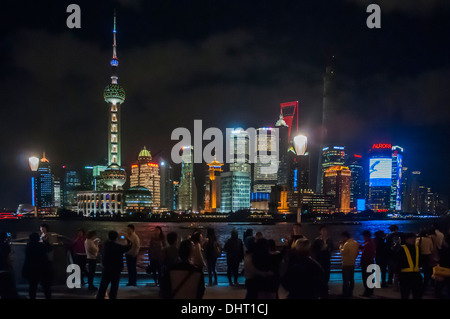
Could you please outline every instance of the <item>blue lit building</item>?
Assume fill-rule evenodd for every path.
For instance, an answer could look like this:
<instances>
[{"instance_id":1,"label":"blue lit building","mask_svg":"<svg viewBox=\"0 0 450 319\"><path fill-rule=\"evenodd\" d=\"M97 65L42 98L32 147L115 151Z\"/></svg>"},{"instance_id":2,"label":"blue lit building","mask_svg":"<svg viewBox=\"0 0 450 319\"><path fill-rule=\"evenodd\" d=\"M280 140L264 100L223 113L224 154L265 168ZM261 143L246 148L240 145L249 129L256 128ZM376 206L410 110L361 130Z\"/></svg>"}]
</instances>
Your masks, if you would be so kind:
<instances>
[{"instance_id":1,"label":"blue lit building","mask_svg":"<svg viewBox=\"0 0 450 319\"><path fill-rule=\"evenodd\" d=\"M34 201L33 205L38 207L38 209L43 208L50 208L54 207L55 202L54 191L54 177L51 170L50 164L44 153L42 159L40 159L39 167L36 174L33 178L33 193Z\"/></svg>"},{"instance_id":2,"label":"blue lit building","mask_svg":"<svg viewBox=\"0 0 450 319\"><path fill-rule=\"evenodd\" d=\"M345 166L347 166L351 172L350 191L350 207L352 211L361 211L365 210L365 177L364 164L362 155L355 154L347 158Z\"/></svg>"},{"instance_id":3,"label":"blue lit building","mask_svg":"<svg viewBox=\"0 0 450 319\"><path fill-rule=\"evenodd\" d=\"M402 207L402 188L403 154L403 148L389 144L378 143L380 144L374 144L369 152L369 182L368 205L370 209L378 212L397 211L401 211Z\"/></svg>"},{"instance_id":4,"label":"blue lit building","mask_svg":"<svg viewBox=\"0 0 450 319\"><path fill-rule=\"evenodd\" d=\"M399 146L392 146L392 166L391 193L390 206L390 210L395 211L402 211L402 185L403 163L403 148Z\"/></svg>"}]
</instances>

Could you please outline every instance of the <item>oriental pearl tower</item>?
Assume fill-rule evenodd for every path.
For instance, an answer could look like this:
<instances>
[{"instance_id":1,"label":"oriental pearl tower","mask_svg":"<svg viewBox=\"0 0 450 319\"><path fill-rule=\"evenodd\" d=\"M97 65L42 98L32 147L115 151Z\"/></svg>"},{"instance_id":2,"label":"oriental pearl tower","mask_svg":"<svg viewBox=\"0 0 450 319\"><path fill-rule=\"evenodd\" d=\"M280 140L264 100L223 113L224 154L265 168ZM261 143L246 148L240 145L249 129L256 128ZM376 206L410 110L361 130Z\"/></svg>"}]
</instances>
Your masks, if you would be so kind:
<instances>
[{"instance_id":1,"label":"oriental pearl tower","mask_svg":"<svg viewBox=\"0 0 450 319\"><path fill-rule=\"evenodd\" d=\"M121 120L120 111L122 103L125 101L125 91L118 83L118 78L117 71L119 63L116 50L116 16L114 12L113 37L113 55L110 64L112 69L111 84L107 85L104 91L104 98L109 107L108 136L108 168L102 172L102 179L108 187L114 190L120 189L126 181L126 172L121 166Z\"/></svg>"}]
</instances>

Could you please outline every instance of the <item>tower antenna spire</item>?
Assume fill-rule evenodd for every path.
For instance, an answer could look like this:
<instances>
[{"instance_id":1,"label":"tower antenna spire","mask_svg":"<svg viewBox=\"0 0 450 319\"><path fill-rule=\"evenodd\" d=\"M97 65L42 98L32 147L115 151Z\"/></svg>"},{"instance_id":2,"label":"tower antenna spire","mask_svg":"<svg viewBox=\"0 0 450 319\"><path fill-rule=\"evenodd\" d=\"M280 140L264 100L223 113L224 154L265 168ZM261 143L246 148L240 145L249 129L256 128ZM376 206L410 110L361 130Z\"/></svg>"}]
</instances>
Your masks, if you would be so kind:
<instances>
[{"instance_id":1,"label":"tower antenna spire","mask_svg":"<svg viewBox=\"0 0 450 319\"><path fill-rule=\"evenodd\" d=\"M116 26L116 10L114 9L113 32L113 58L117 59L116 45L116 31L117 33Z\"/></svg>"}]
</instances>

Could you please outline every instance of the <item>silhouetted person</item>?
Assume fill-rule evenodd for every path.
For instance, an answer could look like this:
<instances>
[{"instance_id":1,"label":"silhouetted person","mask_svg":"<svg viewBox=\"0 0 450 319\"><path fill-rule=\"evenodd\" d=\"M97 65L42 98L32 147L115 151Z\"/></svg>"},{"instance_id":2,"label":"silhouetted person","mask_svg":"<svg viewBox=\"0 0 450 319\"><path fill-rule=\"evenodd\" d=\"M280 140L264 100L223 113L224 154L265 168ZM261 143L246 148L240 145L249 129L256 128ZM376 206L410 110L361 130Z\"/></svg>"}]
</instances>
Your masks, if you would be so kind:
<instances>
[{"instance_id":1,"label":"silhouetted person","mask_svg":"<svg viewBox=\"0 0 450 319\"><path fill-rule=\"evenodd\" d=\"M386 243L388 250L388 285L392 285L394 282L397 286L397 280L398 274L395 270L399 268L396 264L398 254L401 249L401 245L403 244L402 236L403 238L403 233L399 232L399 229L397 225L389 225L390 234L386 238Z\"/></svg>"},{"instance_id":2,"label":"silhouetted person","mask_svg":"<svg viewBox=\"0 0 450 319\"><path fill-rule=\"evenodd\" d=\"M419 299L422 297L423 279L420 273L419 264L420 253L418 244L416 244L416 235L413 233L407 233L404 238L405 244L401 246L401 248L398 253L398 257L397 270L399 274L399 284L402 299L409 299L410 294L412 293L413 299Z\"/></svg>"},{"instance_id":3,"label":"silhouetted person","mask_svg":"<svg viewBox=\"0 0 450 319\"><path fill-rule=\"evenodd\" d=\"M180 262L180 260L178 250L178 236L176 232L171 232L166 235L168 245L163 249L162 254L162 275L163 275L169 271L173 266Z\"/></svg>"},{"instance_id":4,"label":"silhouetted person","mask_svg":"<svg viewBox=\"0 0 450 319\"><path fill-rule=\"evenodd\" d=\"M380 231L375 232L375 236L374 240L376 249L375 261L378 266L380 267L381 273L381 287L383 288L387 286L386 281L388 259L389 253L389 249L387 246L384 231L378 230Z\"/></svg>"},{"instance_id":5,"label":"silhouetted person","mask_svg":"<svg viewBox=\"0 0 450 319\"><path fill-rule=\"evenodd\" d=\"M367 273L367 267L375 262L376 247L374 242L371 237L371 233L369 230L363 231L363 238L364 242L361 246L361 257L360 262L362 278L364 289L363 297L372 297L374 289L369 287L367 284L367 279L371 273Z\"/></svg>"},{"instance_id":6,"label":"silhouetted person","mask_svg":"<svg viewBox=\"0 0 450 319\"><path fill-rule=\"evenodd\" d=\"M46 241L40 242L40 236L36 232L29 235L29 242L25 249L25 260L23 268L23 276L29 281L29 299L36 299L37 286L40 284L43 290L46 299L51 299L51 290L52 270L51 263L48 257L48 253L52 250L52 246Z\"/></svg>"},{"instance_id":7,"label":"silhouetted person","mask_svg":"<svg viewBox=\"0 0 450 319\"><path fill-rule=\"evenodd\" d=\"M127 233L127 238L131 243L131 247L129 251L127 251L125 255L126 257L128 276L128 281L127 286L137 286L137 259L139 254L140 248L140 240L135 232L135 228L133 224L129 224L126 231Z\"/></svg>"},{"instance_id":8,"label":"silhouetted person","mask_svg":"<svg viewBox=\"0 0 450 319\"><path fill-rule=\"evenodd\" d=\"M419 246L420 256L420 262L422 267L424 280L423 285L423 289L427 288L428 282L432 279L433 267L437 264L433 257L435 248L433 240L428 231L424 229L420 231L419 236L416 240L416 244ZM434 230L432 233L434 234Z\"/></svg>"},{"instance_id":9,"label":"silhouetted person","mask_svg":"<svg viewBox=\"0 0 450 319\"><path fill-rule=\"evenodd\" d=\"M79 229L78 228L76 237L72 242L70 246L70 247L72 251L73 262L80 267L81 273L81 284L85 284L84 280L84 276L87 274L86 269L87 257L85 247L85 242L86 238L84 229Z\"/></svg>"},{"instance_id":10,"label":"silhouetted person","mask_svg":"<svg viewBox=\"0 0 450 319\"><path fill-rule=\"evenodd\" d=\"M0 298L5 299L14 299L19 297L16 290L14 275L12 266L10 260L11 249L8 236L6 232L0 232Z\"/></svg>"},{"instance_id":11,"label":"silhouetted person","mask_svg":"<svg viewBox=\"0 0 450 319\"><path fill-rule=\"evenodd\" d=\"M192 261L193 265L199 268L203 271L206 265L206 262L203 255L203 235L200 230L195 230L191 237L191 240L193 244Z\"/></svg>"},{"instance_id":12,"label":"silhouetted person","mask_svg":"<svg viewBox=\"0 0 450 319\"><path fill-rule=\"evenodd\" d=\"M243 239L243 243L246 251L248 251L254 243L255 242L255 238L253 235L253 229L249 228L244 232Z\"/></svg>"},{"instance_id":13,"label":"silhouetted person","mask_svg":"<svg viewBox=\"0 0 450 319\"><path fill-rule=\"evenodd\" d=\"M96 231L88 231L85 242L85 248L87 257L88 271L87 278L88 276L88 289L91 291L95 291L99 289L93 285L93 281L94 279L97 262L99 251L99 243L100 239L96 238Z\"/></svg>"},{"instance_id":14,"label":"silhouetted person","mask_svg":"<svg viewBox=\"0 0 450 319\"><path fill-rule=\"evenodd\" d=\"M214 228L208 228L207 231L206 241L203 246L204 253L206 261L208 271L209 283L210 286L218 284L217 276L216 267L217 260L221 254L221 249L220 245L217 240Z\"/></svg>"},{"instance_id":15,"label":"silhouetted person","mask_svg":"<svg viewBox=\"0 0 450 319\"><path fill-rule=\"evenodd\" d=\"M327 282L329 281L331 269L331 255L334 248L333 243L331 239L328 235L328 230L325 225L321 225L319 229L319 235L314 241L311 248L312 257L320 264L324 271L326 276Z\"/></svg>"},{"instance_id":16,"label":"silhouetted person","mask_svg":"<svg viewBox=\"0 0 450 319\"><path fill-rule=\"evenodd\" d=\"M269 244L267 240L262 237L255 242L254 247L251 252L245 255L244 260L245 273L246 279L245 283L247 290L246 299L275 299L277 295L279 283L278 280L278 276L276 272L278 268L277 262L282 261L276 255L270 253Z\"/></svg>"},{"instance_id":17,"label":"silhouetted person","mask_svg":"<svg viewBox=\"0 0 450 319\"><path fill-rule=\"evenodd\" d=\"M191 240L185 240L180 243L179 250L179 256L181 261L172 267L162 278L160 294L162 298L171 299L200 299L204 296L205 287L204 278L202 270L191 263L194 248Z\"/></svg>"},{"instance_id":18,"label":"silhouetted person","mask_svg":"<svg viewBox=\"0 0 450 319\"><path fill-rule=\"evenodd\" d=\"M327 294L327 288L326 275L319 263L310 257L310 244L308 239L304 238L299 238L296 242L292 250L290 262L286 272L281 279L281 284L288 293L287 299L311 299L326 298Z\"/></svg>"},{"instance_id":19,"label":"silhouetted person","mask_svg":"<svg viewBox=\"0 0 450 319\"><path fill-rule=\"evenodd\" d=\"M238 285L239 267L240 262L242 261L244 257L243 244L242 240L238 238L238 234L236 230L231 231L231 238L228 239L224 246L224 250L227 255L227 273L228 279L230 286Z\"/></svg>"},{"instance_id":20,"label":"silhouetted person","mask_svg":"<svg viewBox=\"0 0 450 319\"><path fill-rule=\"evenodd\" d=\"M105 242L103 250L103 269L102 276L99 289L97 295L97 299L104 299L108 286L111 284L109 295L109 299L116 299L120 278L121 271L123 270L123 255L132 247L131 243L127 238L127 244L125 245L118 243L118 239L119 235L116 231L110 231L108 234L108 238L109 240Z\"/></svg>"},{"instance_id":21,"label":"silhouetted person","mask_svg":"<svg viewBox=\"0 0 450 319\"><path fill-rule=\"evenodd\" d=\"M159 285L159 282L161 278L162 270L162 252L165 246L165 238L161 226L156 226L151 235L149 246L148 254L149 262L149 266L147 272L152 274L154 279L155 285Z\"/></svg>"},{"instance_id":22,"label":"silhouetted person","mask_svg":"<svg viewBox=\"0 0 450 319\"><path fill-rule=\"evenodd\" d=\"M440 259L439 266L447 268L450 268L450 228L445 235L444 239L442 242L440 252ZM435 292L436 298L442 298L443 294L442 293L443 289L447 288L447 299L450 299L450 277L435 276Z\"/></svg>"}]
</instances>

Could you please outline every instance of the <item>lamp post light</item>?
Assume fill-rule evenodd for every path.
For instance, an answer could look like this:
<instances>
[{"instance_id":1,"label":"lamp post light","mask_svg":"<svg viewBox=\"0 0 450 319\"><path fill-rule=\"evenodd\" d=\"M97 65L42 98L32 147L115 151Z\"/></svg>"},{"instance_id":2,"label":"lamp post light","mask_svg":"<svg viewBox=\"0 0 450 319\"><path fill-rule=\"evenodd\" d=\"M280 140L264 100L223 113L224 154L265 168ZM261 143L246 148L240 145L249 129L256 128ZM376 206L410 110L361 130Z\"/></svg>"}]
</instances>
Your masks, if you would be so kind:
<instances>
[{"instance_id":1,"label":"lamp post light","mask_svg":"<svg viewBox=\"0 0 450 319\"><path fill-rule=\"evenodd\" d=\"M307 148L307 138L305 135L299 134L293 138L294 149L297 156L305 156ZM301 209L299 206L297 209L297 223L301 224Z\"/></svg>"},{"instance_id":2,"label":"lamp post light","mask_svg":"<svg viewBox=\"0 0 450 319\"><path fill-rule=\"evenodd\" d=\"M32 173L32 204L34 207L34 214L36 218L37 216L37 209L36 202L35 197L36 199L35 188L35 180L39 166L39 163L40 161L38 157L32 156L33 157L29 157L28 162L29 160L29 166Z\"/></svg>"}]
</instances>

